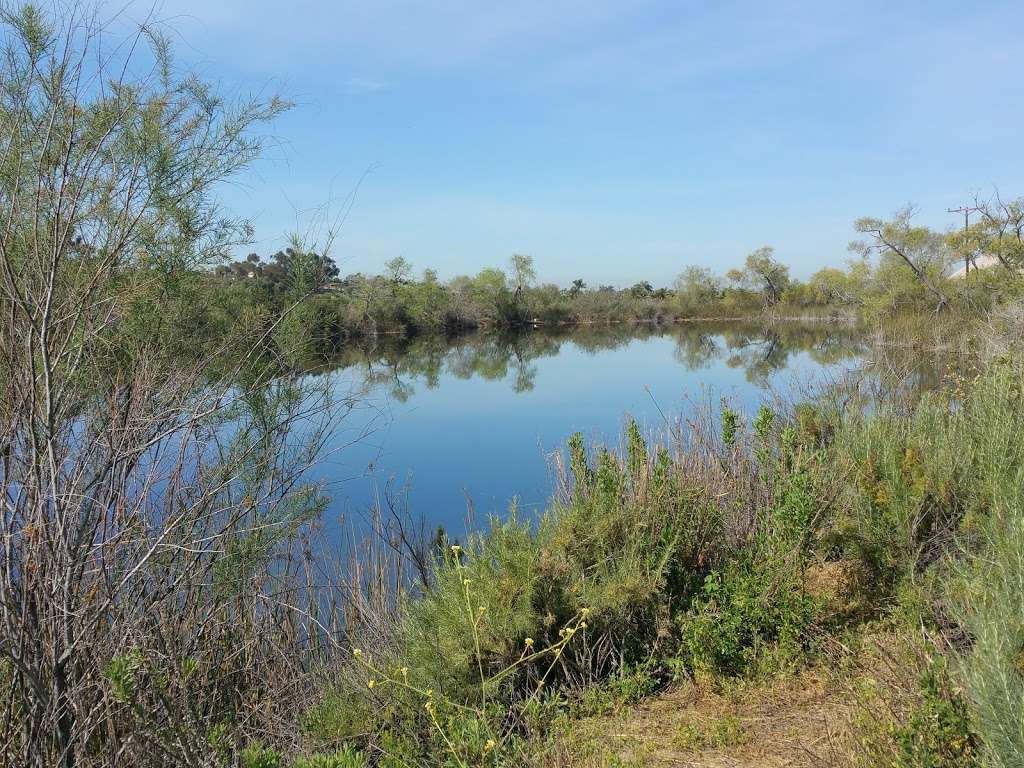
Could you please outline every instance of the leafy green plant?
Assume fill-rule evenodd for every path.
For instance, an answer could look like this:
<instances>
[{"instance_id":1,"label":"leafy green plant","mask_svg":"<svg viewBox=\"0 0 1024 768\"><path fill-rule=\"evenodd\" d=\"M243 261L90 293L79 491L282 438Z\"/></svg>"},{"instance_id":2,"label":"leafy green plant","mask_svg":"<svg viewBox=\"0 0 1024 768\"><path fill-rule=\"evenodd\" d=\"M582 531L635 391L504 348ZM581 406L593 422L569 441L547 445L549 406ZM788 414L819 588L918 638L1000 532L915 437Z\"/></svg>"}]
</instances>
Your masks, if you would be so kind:
<instances>
[{"instance_id":1,"label":"leafy green plant","mask_svg":"<svg viewBox=\"0 0 1024 768\"><path fill-rule=\"evenodd\" d=\"M322 698L304 711L301 715L299 721L302 731L316 743L328 745L341 743L359 736L365 732L366 724L372 720L373 713L370 704L363 698L338 690L328 690L322 694Z\"/></svg>"},{"instance_id":2,"label":"leafy green plant","mask_svg":"<svg viewBox=\"0 0 1024 768\"><path fill-rule=\"evenodd\" d=\"M739 414L734 410L728 407L723 404L721 412L721 429L722 441L726 448L732 448L735 446L739 428Z\"/></svg>"},{"instance_id":3,"label":"leafy green plant","mask_svg":"<svg viewBox=\"0 0 1024 768\"><path fill-rule=\"evenodd\" d=\"M757 414L752 424L756 435L763 442L767 442L771 436L771 431L776 419L776 415L774 411L766 405L762 405L759 409Z\"/></svg>"},{"instance_id":4,"label":"leafy green plant","mask_svg":"<svg viewBox=\"0 0 1024 768\"><path fill-rule=\"evenodd\" d=\"M298 758L294 764L294 768L366 768L370 765L366 755L351 747L346 747L333 753L327 754L319 754L304 758ZM273 765L269 765L265 768L277 768Z\"/></svg>"},{"instance_id":5,"label":"leafy green plant","mask_svg":"<svg viewBox=\"0 0 1024 768\"><path fill-rule=\"evenodd\" d=\"M677 668L687 669L700 676L743 675L756 671L760 663L769 658L776 664L785 665L795 662L809 647L808 631L816 618L816 602L804 592L797 576L779 560L761 561L751 552L739 554L724 566L709 573L688 611L677 619L679 635L679 652L676 660Z\"/></svg>"},{"instance_id":6,"label":"leafy green plant","mask_svg":"<svg viewBox=\"0 0 1024 768\"><path fill-rule=\"evenodd\" d=\"M494 585L474 579L476 558L457 544L452 546L440 564L453 579L449 584L454 590L434 596L454 601L433 606L453 610L447 619L459 628L458 644L449 648L462 666L454 675L457 686L451 686L451 678L437 687L428 687L424 668L377 661L358 648L353 650L353 658L366 677L366 690L378 695L417 702L420 712L425 713L429 735L435 744L435 751L447 754L453 765L463 768L472 764L490 764L517 752L520 738L517 728L522 724L524 711L540 700L552 675L575 637L588 629L589 608L579 609L558 631L558 639L540 645L531 635L520 639L518 656L509 661L496 662L492 653L494 641L503 642L506 638L499 633L507 627L507 617L489 607L490 602L500 608L500 595L493 591ZM513 700L504 693L516 678L526 682L521 699Z\"/></svg>"},{"instance_id":7,"label":"leafy green plant","mask_svg":"<svg viewBox=\"0 0 1024 768\"><path fill-rule=\"evenodd\" d=\"M979 764L979 745L968 706L958 691L953 690L942 670L933 668L924 672L920 678L921 700L907 722L897 727L895 737L899 752L893 768L965 768Z\"/></svg>"},{"instance_id":8,"label":"leafy green plant","mask_svg":"<svg viewBox=\"0 0 1024 768\"><path fill-rule=\"evenodd\" d=\"M242 768L283 768L284 764L283 758L277 751L259 744L246 746L239 754L239 763Z\"/></svg>"},{"instance_id":9,"label":"leafy green plant","mask_svg":"<svg viewBox=\"0 0 1024 768\"><path fill-rule=\"evenodd\" d=\"M144 662L141 654L136 648L127 653L114 656L109 663L105 672L105 676L109 682L117 699L124 703L129 703L134 700L139 682L139 676L143 671Z\"/></svg>"},{"instance_id":10,"label":"leafy green plant","mask_svg":"<svg viewBox=\"0 0 1024 768\"><path fill-rule=\"evenodd\" d=\"M652 659L642 663L621 669L606 681L596 685L587 686L576 698L572 699L567 709L575 717L599 715L617 712L628 706L638 703L663 686L662 671L659 664Z\"/></svg>"}]
</instances>

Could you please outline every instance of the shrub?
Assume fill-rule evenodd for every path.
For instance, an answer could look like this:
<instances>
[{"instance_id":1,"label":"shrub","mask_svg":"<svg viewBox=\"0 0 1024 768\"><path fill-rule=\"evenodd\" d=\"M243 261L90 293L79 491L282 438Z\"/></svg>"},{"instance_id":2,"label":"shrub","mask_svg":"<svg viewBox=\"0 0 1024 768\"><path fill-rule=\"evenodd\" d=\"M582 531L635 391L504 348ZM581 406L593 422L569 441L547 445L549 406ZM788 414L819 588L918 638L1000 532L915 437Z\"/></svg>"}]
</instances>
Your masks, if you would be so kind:
<instances>
[{"instance_id":1,"label":"shrub","mask_svg":"<svg viewBox=\"0 0 1024 768\"><path fill-rule=\"evenodd\" d=\"M617 712L625 707L638 703L661 687L663 683L660 664L653 660L621 669L603 683L586 687L570 705L569 711L575 717L607 714Z\"/></svg>"},{"instance_id":2,"label":"shrub","mask_svg":"<svg viewBox=\"0 0 1024 768\"><path fill-rule=\"evenodd\" d=\"M898 404L877 403L867 414L845 413L830 446L830 464L842 480L841 510L834 531L835 543L849 556L859 557L874 568L878 581L893 590L900 579L920 573L952 552L959 535L976 536L978 523L988 518L997 499L1010 500L1024 453L1018 437L1024 427L1024 410L1020 402L1020 370L996 364L987 374L961 381L949 392L927 394L909 410Z\"/></svg>"},{"instance_id":3,"label":"shrub","mask_svg":"<svg viewBox=\"0 0 1024 768\"><path fill-rule=\"evenodd\" d=\"M1017 765L1024 750L1024 675L1022 661L1024 642L1024 550L1024 447L1019 439L1024 421L1024 399L1019 366L1004 363L996 365L992 371L975 382L963 410L973 438L975 501L968 513L970 537L964 536L968 556L954 563L952 578L942 582L945 594L953 596L945 601L972 641L962 652L962 666L987 762L1000 768Z\"/></svg>"},{"instance_id":4,"label":"shrub","mask_svg":"<svg viewBox=\"0 0 1024 768\"><path fill-rule=\"evenodd\" d=\"M588 629L589 608L582 608L558 629L557 639L540 641L528 635L517 640L518 653L505 657L514 635L508 632L518 599L502 602L503 595L494 589L496 582L472 576L485 575L494 564L480 561L480 550L454 545L436 565L445 586L436 585L414 606L429 612L423 613L410 609L402 634L402 647L393 659L374 659L360 649L352 651L356 667L364 673L365 690L378 703L384 725L401 751L448 757L456 766L499 763L518 752L527 711L539 702L574 639ZM422 622L436 619L446 622L434 635ZM493 535L476 540L479 546L497 541ZM529 534L513 526L507 530L514 536ZM448 670L436 665L451 664Z\"/></svg>"},{"instance_id":5,"label":"shrub","mask_svg":"<svg viewBox=\"0 0 1024 768\"><path fill-rule=\"evenodd\" d=\"M299 718L300 729L315 743L322 745L333 745L352 740L364 734L367 723L373 721L373 711L364 698L348 695L341 690L329 689L322 694L322 699L305 710Z\"/></svg>"},{"instance_id":6,"label":"shrub","mask_svg":"<svg viewBox=\"0 0 1024 768\"><path fill-rule=\"evenodd\" d=\"M678 618L679 650L675 663L678 669L691 671L700 677L747 675L766 666L787 666L797 661L810 644L808 632L816 618L816 602L803 592L799 574L779 560L759 560L752 551L740 554L706 577L702 589L689 610Z\"/></svg>"},{"instance_id":7,"label":"shrub","mask_svg":"<svg viewBox=\"0 0 1024 768\"><path fill-rule=\"evenodd\" d=\"M974 732L968 707L959 693L951 688L948 680L940 670L931 669L923 673L920 680L921 700L906 723L896 729L895 738L898 748L898 755L893 768L967 768L978 763L977 737Z\"/></svg>"},{"instance_id":8,"label":"shrub","mask_svg":"<svg viewBox=\"0 0 1024 768\"><path fill-rule=\"evenodd\" d=\"M284 763L282 758L278 752L270 748L258 744L254 744L243 749L239 755L239 760L241 768L283 768Z\"/></svg>"},{"instance_id":9,"label":"shrub","mask_svg":"<svg viewBox=\"0 0 1024 768\"><path fill-rule=\"evenodd\" d=\"M298 758L294 764L294 768L367 768L369 762L366 755L350 747L346 747L334 753L314 755L307 758Z\"/></svg>"}]
</instances>

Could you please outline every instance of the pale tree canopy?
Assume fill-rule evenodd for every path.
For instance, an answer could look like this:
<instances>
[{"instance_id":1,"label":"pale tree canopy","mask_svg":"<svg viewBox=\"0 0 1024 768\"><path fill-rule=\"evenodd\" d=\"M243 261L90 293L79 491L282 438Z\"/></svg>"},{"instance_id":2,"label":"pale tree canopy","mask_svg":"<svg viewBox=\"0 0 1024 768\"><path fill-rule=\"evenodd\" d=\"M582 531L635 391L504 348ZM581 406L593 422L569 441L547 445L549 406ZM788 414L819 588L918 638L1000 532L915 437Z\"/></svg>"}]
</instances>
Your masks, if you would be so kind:
<instances>
[{"instance_id":1,"label":"pale tree canopy","mask_svg":"<svg viewBox=\"0 0 1024 768\"><path fill-rule=\"evenodd\" d=\"M385 263L385 272L388 278L393 282L400 283L406 281L412 273L412 265L402 256L398 256Z\"/></svg>"},{"instance_id":2,"label":"pale tree canopy","mask_svg":"<svg viewBox=\"0 0 1024 768\"><path fill-rule=\"evenodd\" d=\"M911 221L916 211L912 205L899 210L890 220L867 217L855 221L855 229L869 238L865 240L852 242L849 246L851 250L867 258L873 253L878 253L881 259L896 259L907 268L918 282L935 300L937 311L949 307L949 300L942 287L943 276L953 257L944 237L926 227L914 226Z\"/></svg>"},{"instance_id":3,"label":"pale tree canopy","mask_svg":"<svg viewBox=\"0 0 1024 768\"><path fill-rule=\"evenodd\" d=\"M696 266L688 266L676 279L674 285L677 301L684 310L695 311L721 298L723 287L721 278L713 273L710 269Z\"/></svg>"},{"instance_id":4,"label":"pale tree canopy","mask_svg":"<svg viewBox=\"0 0 1024 768\"><path fill-rule=\"evenodd\" d=\"M1005 202L997 191L990 200L975 200L974 204L981 218L978 224L970 228L967 238L976 241L965 245L969 248L975 247L981 254L996 258L1003 267L1012 271L1018 271L1024 268L1024 197Z\"/></svg>"},{"instance_id":5,"label":"pale tree canopy","mask_svg":"<svg viewBox=\"0 0 1024 768\"><path fill-rule=\"evenodd\" d=\"M747 255L743 268L731 270L727 275L729 279L749 290L759 291L763 294L766 305L776 304L790 283L789 267L774 258L774 249L770 246L764 246Z\"/></svg>"},{"instance_id":6,"label":"pale tree canopy","mask_svg":"<svg viewBox=\"0 0 1024 768\"><path fill-rule=\"evenodd\" d=\"M513 254L510 260L512 279L516 287L517 292L521 292L523 288L529 287L536 280L536 274L534 266L534 261L532 256L521 254Z\"/></svg>"}]
</instances>

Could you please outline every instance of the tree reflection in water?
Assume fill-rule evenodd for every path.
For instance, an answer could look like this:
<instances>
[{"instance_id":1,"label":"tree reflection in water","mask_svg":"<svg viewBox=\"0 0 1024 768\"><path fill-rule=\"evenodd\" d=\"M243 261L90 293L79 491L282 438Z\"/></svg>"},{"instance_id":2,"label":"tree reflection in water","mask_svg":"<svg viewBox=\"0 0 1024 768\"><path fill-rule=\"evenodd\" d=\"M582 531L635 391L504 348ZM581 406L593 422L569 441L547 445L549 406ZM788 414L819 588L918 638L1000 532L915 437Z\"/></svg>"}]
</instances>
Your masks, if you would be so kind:
<instances>
[{"instance_id":1,"label":"tree reflection in water","mask_svg":"<svg viewBox=\"0 0 1024 768\"><path fill-rule=\"evenodd\" d=\"M417 387L436 388L445 374L461 379L479 378L491 381L507 381L514 392L521 393L534 389L538 359L557 356L567 343L591 356L655 337L669 337L675 341L674 360L689 370L701 370L720 360L730 367L742 369L749 382L763 385L770 375L785 368L794 354L805 352L817 363L827 365L864 355L867 348L863 335L851 325L818 323L701 322L666 326L620 324L535 329L517 333L473 333L450 338L441 336L381 337L369 343L348 346L308 367L312 371L347 370L357 374L363 387L386 392L402 403L414 395Z\"/></svg>"}]
</instances>

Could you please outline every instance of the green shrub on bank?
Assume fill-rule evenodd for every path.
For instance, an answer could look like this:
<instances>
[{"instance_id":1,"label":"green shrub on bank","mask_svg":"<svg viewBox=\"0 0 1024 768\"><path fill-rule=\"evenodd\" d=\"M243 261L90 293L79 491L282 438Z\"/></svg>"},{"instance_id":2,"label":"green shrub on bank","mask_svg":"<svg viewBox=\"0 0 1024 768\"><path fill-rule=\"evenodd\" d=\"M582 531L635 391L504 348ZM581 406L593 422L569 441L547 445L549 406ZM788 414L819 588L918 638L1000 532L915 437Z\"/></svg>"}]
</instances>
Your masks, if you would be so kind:
<instances>
[{"instance_id":1,"label":"green shrub on bank","mask_svg":"<svg viewBox=\"0 0 1024 768\"><path fill-rule=\"evenodd\" d=\"M1024 750L1024 551L1024 415L1024 372L1017 363L1002 361L973 383L961 413L966 426L964 431L973 437L974 460L971 471L975 487L975 503L969 511L969 535L963 538L964 553L954 562L952 578L942 584L949 594L946 601L970 641L962 651L961 668L988 764L1001 768L1019 765Z\"/></svg>"},{"instance_id":2,"label":"green shrub on bank","mask_svg":"<svg viewBox=\"0 0 1024 768\"><path fill-rule=\"evenodd\" d=\"M688 612L677 619L680 637L680 651L676 663L705 679L749 674L767 663L770 671L777 671L800 661L809 647L809 631L817 615L817 606L813 598L804 593L799 573L771 561L759 561L754 554L748 553L735 559L722 569L714 571L706 577L701 591Z\"/></svg>"},{"instance_id":3,"label":"green shrub on bank","mask_svg":"<svg viewBox=\"0 0 1024 768\"><path fill-rule=\"evenodd\" d=\"M930 639L911 636L889 636L864 663L867 674L853 693L851 763L859 768L885 765L894 768L972 768L983 765L980 740L974 716L963 688L958 684L953 666Z\"/></svg>"},{"instance_id":4,"label":"green shrub on bank","mask_svg":"<svg viewBox=\"0 0 1024 768\"><path fill-rule=\"evenodd\" d=\"M239 756L239 768L368 768L370 762L365 754L351 747L346 747L331 753L322 753L297 758L292 762L288 762L275 750L258 745L252 745L242 750Z\"/></svg>"},{"instance_id":5,"label":"green shrub on bank","mask_svg":"<svg viewBox=\"0 0 1024 768\"><path fill-rule=\"evenodd\" d=\"M906 722L896 726L894 735L899 751L893 768L968 768L978 764L978 747L970 712L960 693L952 689L948 678L940 668L925 670L920 679L921 699Z\"/></svg>"},{"instance_id":6,"label":"green shrub on bank","mask_svg":"<svg viewBox=\"0 0 1024 768\"><path fill-rule=\"evenodd\" d=\"M851 468L855 480L844 487L846 511L836 525L836 536L875 570L878 605L898 599L919 628L927 625L953 639L955 644L934 662L939 668L926 667L920 677L917 706L892 726L898 748L894 766L1019 765L1024 746L1024 680L1020 658L1024 639L1024 476L1024 404L1021 362L1003 359L992 362L973 376L952 378L946 390L925 396L908 413L890 405L840 424L833 451L838 466Z\"/></svg>"},{"instance_id":7,"label":"green shrub on bank","mask_svg":"<svg viewBox=\"0 0 1024 768\"><path fill-rule=\"evenodd\" d=\"M755 521L754 531L748 540L723 553L721 562L707 574L687 609L676 617L680 651L671 662L677 673L686 672L705 678L748 675L758 671L778 671L803 661L811 648L811 631L820 614L819 602L805 590L804 576L820 505L816 488L820 481L820 454L812 442L804 443L795 425L789 423L778 430L778 415L762 406L753 422L753 447L764 485L769 494ZM736 412L724 408L722 416L723 443L730 448L736 444L739 424Z\"/></svg>"},{"instance_id":8,"label":"green shrub on bank","mask_svg":"<svg viewBox=\"0 0 1024 768\"><path fill-rule=\"evenodd\" d=\"M630 425L626 435L627 449L622 457L603 449L591 461L578 436L570 440L569 457L573 488L569 502L554 506L534 527L512 515L505 521L494 520L489 534L470 537L458 562L448 559L437 563L431 590L408 607L403 627L404 657L411 668L423 670L431 686L457 694L477 673L472 664L478 642L485 672L506 667L517 658L527 637L539 644L554 642L561 627L584 608L589 611L587 642L572 646L565 655L559 675L567 681L587 681L604 677L620 666L642 662L669 629L672 607L695 590L703 574L696 564L719 530L717 511L697 489L685 486L664 450L651 457L636 425ZM487 611L487 625L477 638L468 630L462 580L469 579L476 598ZM519 675L527 678L533 671L524 668Z\"/></svg>"}]
</instances>

